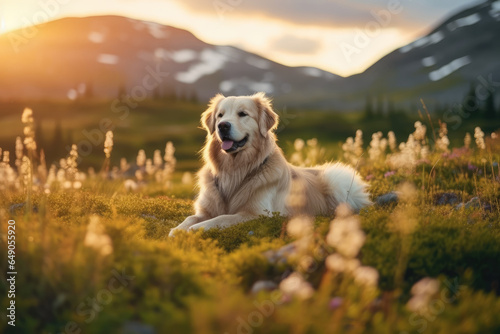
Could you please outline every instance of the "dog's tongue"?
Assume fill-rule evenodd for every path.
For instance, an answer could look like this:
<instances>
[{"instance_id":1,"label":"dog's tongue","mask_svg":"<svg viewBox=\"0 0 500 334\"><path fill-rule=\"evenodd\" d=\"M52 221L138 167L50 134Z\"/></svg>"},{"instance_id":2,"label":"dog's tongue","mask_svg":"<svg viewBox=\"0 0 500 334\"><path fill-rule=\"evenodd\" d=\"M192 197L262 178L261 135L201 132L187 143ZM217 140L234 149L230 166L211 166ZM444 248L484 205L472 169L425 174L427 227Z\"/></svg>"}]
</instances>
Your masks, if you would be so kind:
<instances>
[{"instance_id":1,"label":"dog's tongue","mask_svg":"<svg viewBox=\"0 0 500 334\"><path fill-rule=\"evenodd\" d=\"M231 148L233 145L233 141L229 140L226 140L222 142L222 146L221 144L223 150L227 150Z\"/></svg>"}]
</instances>

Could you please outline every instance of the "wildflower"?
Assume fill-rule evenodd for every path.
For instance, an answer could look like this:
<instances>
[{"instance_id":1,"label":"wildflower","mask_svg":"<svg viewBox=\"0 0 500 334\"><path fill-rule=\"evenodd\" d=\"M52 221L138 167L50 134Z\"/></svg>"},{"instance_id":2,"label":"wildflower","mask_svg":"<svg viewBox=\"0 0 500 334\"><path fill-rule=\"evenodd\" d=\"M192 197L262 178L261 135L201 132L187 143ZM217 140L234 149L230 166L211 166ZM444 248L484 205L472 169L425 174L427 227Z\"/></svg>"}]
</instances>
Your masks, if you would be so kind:
<instances>
[{"instance_id":1,"label":"wildflower","mask_svg":"<svg viewBox=\"0 0 500 334\"><path fill-rule=\"evenodd\" d=\"M498 138L498 135L494 132L492 133L491 134L491 138L494 140Z\"/></svg>"},{"instance_id":2,"label":"wildflower","mask_svg":"<svg viewBox=\"0 0 500 334\"><path fill-rule=\"evenodd\" d=\"M316 147L318 142L319 141L315 138L311 138L313 139L307 140L307 145L310 147Z\"/></svg>"},{"instance_id":3,"label":"wildflower","mask_svg":"<svg viewBox=\"0 0 500 334\"><path fill-rule=\"evenodd\" d=\"M365 233L360 229L359 217L355 215L349 215L350 210L347 204L341 204L337 210L337 217L331 222L330 229L326 239L329 245L333 247L342 255L348 258L352 258L356 257L365 240Z\"/></svg>"},{"instance_id":4,"label":"wildflower","mask_svg":"<svg viewBox=\"0 0 500 334\"><path fill-rule=\"evenodd\" d=\"M331 310L334 310L342 306L343 302L343 299L340 297L334 297L334 298L330 300L329 306Z\"/></svg>"},{"instance_id":5,"label":"wildflower","mask_svg":"<svg viewBox=\"0 0 500 334\"><path fill-rule=\"evenodd\" d=\"M104 144L104 151L106 158L110 158L110 155L112 151L113 147L113 132L111 131L107 131L106 134L106 136Z\"/></svg>"},{"instance_id":6,"label":"wildflower","mask_svg":"<svg viewBox=\"0 0 500 334\"><path fill-rule=\"evenodd\" d=\"M377 270L371 267L366 266L362 266L357 268L354 272L354 278L357 283L361 285L371 287L375 287L378 283L378 281L379 275Z\"/></svg>"},{"instance_id":7,"label":"wildflower","mask_svg":"<svg viewBox=\"0 0 500 334\"><path fill-rule=\"evenodd\" d=\"M482 150L483 150L487 147L485 147L484 136L484 132L479 128L481 127L476 127L475 129L474 138L475 136L476 145Z\"/></svg>"},{"instance_id":8,"label":"wildflower","mask_svg":"<svg viewBox=\"0 0 500 334\"><path fill-rule=\"evenodd\" d=\"M304 140L303 140L299 138L298 138L296 139L295 139L294 143L294 147L295 151L299 152L303 149L305 145Z\"/></svg>"},{"instance_id":9,"label":"wildflower","mask_svg":"<svg viewBox=\"0 0 500 334\"><path fill-rule=\"evenodd\" d=\"M153 175L153 174L155 170L153 166L152 161L151 159L146 159L146 161L145 170L148 175Z\"/></svg>"},{"instance_id":10,"label":"wildflower","mask_svg":"<svg viewBox=\"0 0 500 334\"><path fill-rule=\"evenodd\" d=\"M357 259L353 258L349 259L346 259L345 262L345 271L351 273L352 273L358 268L361 266L361 262Z\"/></svg>"},{"instance_id":11,"label":"wildflower","mask_svg":"<svg viewBox=\"0 0 500 334\"><path fill-rule=\"evenodd\" d=\"M395 135L393 131L389 131L388 136L388 140L389 146L392 152L395 152L397 147L397 143Z\"/></svg>"},{"instance_id":12,"label":"wildflower","mask_svg":"<svg viewBox=\"0 0 500 334\"><path fill-rule=\"evenodd\" d=\"M464 147L468 148L466 149L470 148L471 141L471 137L470 133L467 132L464 139Z\"/></svg>"},{"instance_id":13,"label":"wildflower","mask_svg":"<svg viewBox=\"0 0 500 334\"><path fill-rule=\"evenodd\" d=\"M144 165L146 162L146 155L144 150L142 148L140 151L139 149L138 155L136 159L137 166L140 167L144 166Z\"/></svg>"},{"instance_id":14,"label":"wildflower","mask_svg":"<svg viewBox=\"0 0 500 334\"><path fill-rule=\"evenodd\" d=\"M293 218L288 222L287 227L287 231L292 237L299 238L312 232L312 222L310 218L306 216L298 216Z\"/></svg>"},{"instance_id":15,"label":"wildflower","mask_svg":"<svg viewBox=\"0 0 500 334\"><path fill-rule=\"evenodd\" d=\"M372 174L370 174L366 176L365 179L367 181L368 181L372 180L375 176Z\"/></svg>"},{"instance_id":16,"label":"wildflower","mask_svg":"<svg viewBox=\"0 0 500 334\"><path fill-rule=\"evenodd\" d=\"M79 164L77 163L78 157L78 150L77 145L73 144L70 152L66 160L61 161L61 167L65 169L66 175L66 179L72 181L74 181L76 176L78 172L77 165Z\"/></svg>"},{"instance_id":17,"label":"wildflower","mask_svg":"<svg viewBox=\"0 0 500 334\"><path fill-rule=\"evenodd\" d=\"M23 182L25 187L28 187L31 181L32 175L31 167L31 163L30 159L26 156L24 156L23 155L21 164L20 173L23 178Z\"/></svg>"},{"instance_id":18,"label":"wildflower","mask_svg":"<svg viewBox=\"0 0 500 334\"><path fill-rule=\"evenodd\" d=\"M422 279L413 286L411 290L412 295L413 295L406 305L408 309L415 312L420 311L426 309L433 296L438 292L439 288L439 281L427 277Z\"/></svg>"},{"instance_id":19,"label":"wildflower","mask_svg":"<svg viewBox=\"0 0 500 334\"><path fill-rule=\"evenodd\" d=\"M328 270L339 273L344 271L346 268L346 262L342 256L338 254L332 254L327 257L325 261L325 264Z\"/></svg>"},{"instance_id":20,"label":"wildflower","mask_svg":"<svg viewBox=\"0 0 500 334\"><path fill-rule=\"evenodd\" d=\"M448 131L446 123L440 121L439 137L436 141L436 147L437 149L446 153L450 151L449 150L448 148L450 144L450 142L447 136Z\"/></svg>"},{"instance_id":21,"label":"wildflower","mask_svg":"<svg viewBox=\"0 0 500 334\"><path fill-rule=\"evenodd\" d=\"M394 171L389 171L385 173L384 176L386 178L387 178L396 174L396 172Z\"/></svg>"},{"instance_id":22,"label":"wildflower","mask_svg":"<svg viewBox=\"0 0 500 334\"><path fill-rule=\"evenodd\" d=\"M19 172L23 156L24 155L23 150L24 147L23 144L21 137L18 136L16 139L15 151L16 159L15 164L18 170Z\"/></svg>"},{"instance_id":23,"label":"wildflower","mask_svg":"<svg viewBox=\"0 0 500 334\"><path fill-rule=\"evenodd\" d=\"M120 160L120 171L123 173L127 171L130 167L130 166L125 158L122 157Z\"/></svg>"},{"instance_id":24,"label":"wildflower","mask_svg":"<svg viewBox=\"0 0 500 334\"><path fill-rule=\"evenodd\" d=\"M308 299L313 296L314 290L309 282L308 284L299 273L292 273L291 275L286 278L280 283L279 287L282 292L287 295L295 296L302 300Z\"/></svg>"},{"instance_id":25,"label":"wildflower","mask_svg":"<svg viewBox=\"0 0 500 334\"><path fill-rule=\"evenodd\" d=\"M84 245L88 247L93 248L98 251L101 255L105 256L111 254L113 250L111 238L105 233L104 228L100 222L98 216L90 216L90 221L88 226L84 241Z\"/></svg>"},{"instance_id":26,"label":"wildflower","mask_svg":"<svg viewBox=\"0 0 500 334\"><path fill-rule=\"evenodd\" d=\"M163 181L167 185L169 185L171 177L175 170L176 162L177 161L174 155L175 151L175 148L172 142L168 141L166 145L165 150L164 160L165 162L163 171L162 176Z\"/></svg>"},{"instance_id":27,"label":"wildflower","mask_svg":"<svg viewBox=\"0 0 500 334\"><path fill-rule=\"evenodd\" d=\"M356 160L356 156L354 153L354 140L352 137L348 137L346 141L342 146L342 148L344 152L344 158L350 163L354 163L352 162Z\"/></svg>"},{"instance_id":28,"label":"wildflower","mask_svg":"<svg viewBox=\"0 0 500 334\"><path fill-rule=\"evenodd\" d=\"M382 151L381 153L380 146L380 141L382 137L382 132L377 132L372 135L372 140L370 143L370 147L369 152L370 160L377 160L380 158Z\"/></svg>"},{"instance_id":29,"label":"wildflower","mask_svg":"<svg viewBox=\"0 0 500 334\"><path fill-rule=\"evenodd\" d=\"M36 149L36 143L34 139L35 135L34 130L34 124L33 113L31 109L29 108L25 108L23 112L21 120L24 125L24 129L23 131L25 136L24 143L24 144L29 151L35 151Z\"/></svg>"},{"instance_id":30,"label":"wildflower","mask_svg":"<svg viewBox=\"0 0 500 334\"><path fill-rule=\"evenodd\" d=\"M419 121L416 121L414 125L415 129L414 136L416 141L423 141L425 138L426 130L426 126L424 125Z\"/></svg>"},{"instance_id":31,"label":"wildflower","mask_svg":"<svg viewBox=\"0 0 500 334\"><path fill-rule=\"evenodd\" d=\"M160 169L163 164L163 160L161 156L161 151L159 150L155 150L154 152L153 159L153 163L156 169Z\"/></svg>"},{"instance_id":32,"label":"wildflower","mask_svg":"<svg viewBox=\"0 0 500 334\"><path fill-rule=\"evenodd\" d=\"M363 146L363 141L362 139L363 133L362 131L358 129L356 132L356 135L354 141L354 153L357 158L361 157L363 153L363 149L362 144Z\"/></svg>"},{"instance_id":33,"label":"wildflower","mask_svg":"<svg viewBox=\"0 0 500 334\"><path fill-rule=\"evenodd\" d=\"M127 191L136 191L138 188L138 186L136 182L130 179L128 179L124 181L124 186Z\"/></svg>"},{"instance_id":34,"label":"wildflower","mask_svg":"<svg viewBox=\"0 0 500 334\"><path fill-rule=\"evenodd\" d=\"M184 172L181 180L182 184L189 185L193 183L193 177L191 173L189 172Z\"/></svg>"}]
</instances>

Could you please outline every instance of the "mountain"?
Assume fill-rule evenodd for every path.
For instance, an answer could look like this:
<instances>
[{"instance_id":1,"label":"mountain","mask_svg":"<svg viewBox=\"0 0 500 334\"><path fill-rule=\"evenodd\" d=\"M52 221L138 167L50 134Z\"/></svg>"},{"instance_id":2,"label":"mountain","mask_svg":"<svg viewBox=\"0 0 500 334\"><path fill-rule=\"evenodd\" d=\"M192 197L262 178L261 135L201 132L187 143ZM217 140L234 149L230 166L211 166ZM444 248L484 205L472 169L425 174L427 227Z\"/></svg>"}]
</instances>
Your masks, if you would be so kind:
<instances>
[{"instance_id":1,"label":"mountain","mask_svg":"<svg viewBox=\"0 0 500 334\"><path fill-rule=\"evenodd\" d=\"M500 87L500 1L488 1L455 14L440 24L427 35L385 56L364 72L331 84L331 93L324 96L320 104L326 107L333 104L339 109L363 108L368 96L389 100L397 104L418 103L420 98L433 103L460 103L472 84L477 85L484 96L486 90L496 91L498 95Z\"/></svg>"},{"instance_id":2,"label":"mountain","mask_svg":"<svg viewBox=\"0 0 500 334\"><path fill-rule=\"evenodd\" d=\"M81 18L64 18L35 27L33 32L20 30L0 36L0 98L74 98L91 95L102 97L116 97L121 92L134 93L139 101L144 94L153 95L164 95L175 94L185 97L196 97L202 100L207 100L218 92L235 95L263 91L277 97L287 95L306 98L341 77L313 67L288 67L231 46L216 46L205 43L187 31L168 26L116 16L101 16ZM154 89L155 79L161 83Z\"/></svg>"},{"instance_id":3,"label":"mountain","mask_svg":"<svg viewBox=\"0 0 500 334\"><path fill-rule=\"evenodd\" d=\"M219 92L229 95L249 94L258 91L263 91L273 96L276 101L291 107L311 107L345 111L364 108L368 97L398 105L408 106L417 103L421 97L429 103L460 103L473 82L485 90L500 91L500 2L490 0L455 14L440 24L427 35L385 56L364 72L346 78L312 67L289 67L231 46L216 46L205 43L187 31L154 23L113 16L59 19L27 30L20 30L0 35L0 99L13 98L45 98L74 99L87 96L113 98L127 92L139 100L145 96L175 95L205 101ZM156 78L160 83L156 86L148 80Z\"/></svg>"}]
</instances>

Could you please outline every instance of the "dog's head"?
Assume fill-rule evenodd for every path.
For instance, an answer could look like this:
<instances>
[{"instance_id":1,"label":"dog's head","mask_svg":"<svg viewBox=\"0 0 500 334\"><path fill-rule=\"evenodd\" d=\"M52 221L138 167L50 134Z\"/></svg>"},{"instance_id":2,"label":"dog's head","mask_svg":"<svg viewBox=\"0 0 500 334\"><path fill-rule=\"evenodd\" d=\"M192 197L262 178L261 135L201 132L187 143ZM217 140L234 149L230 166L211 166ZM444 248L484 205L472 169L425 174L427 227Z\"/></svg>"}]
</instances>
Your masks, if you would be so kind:
<instances>
[{"instance_id":1,"label":"dog's head","mask_svg":"<svg viewBox=\"0 0 500 334\"><path fill-rule=\"evenodd\" d=\"M211 99L208 109L202 115L201 122L203 126L208 132L209 136L213 136L220 142L222 150L230 154L241 151L250 146L249 144L261 138L267 138L270 131L276 129L278 122L278 116L272 109L271 103L270 99L266 97L264 93L258 93L251 96L225 97L220 94Z\"/></svg>"}]
</instances>

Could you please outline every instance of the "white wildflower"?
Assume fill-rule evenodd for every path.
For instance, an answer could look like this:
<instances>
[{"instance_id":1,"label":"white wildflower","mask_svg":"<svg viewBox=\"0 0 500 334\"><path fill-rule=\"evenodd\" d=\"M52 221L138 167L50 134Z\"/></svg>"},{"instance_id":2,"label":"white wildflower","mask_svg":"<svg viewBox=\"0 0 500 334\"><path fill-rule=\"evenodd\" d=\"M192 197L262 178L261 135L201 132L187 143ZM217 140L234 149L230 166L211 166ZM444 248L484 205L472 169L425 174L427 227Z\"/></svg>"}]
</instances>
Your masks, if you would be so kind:
<instances>
[{"instance_id":1,"label":"white wildflower","mask_svg":"<svg viewBox=\"0 0 500 334\"><path fill-rule=\"evenodd\" d=\"M294 143L294 147L295 151L299 152L304 148L305 144L304 140L303 140L299 138L298 138L296 139L295 139Z\"/></svg>"},{"instance_id":2,"label":"white wildflower","mask_svg":"<svg viewBox=\"0 0 500 334\"><path fill-rule=\"evenodd\" d=\"M156 169L160 169L163 164L163 160L161 156L161 151L159 150L155 150L154 153L153 159L153 163Z\"/></svg>"},{"instance_id":3,"label":"white wildflower","mask_svg":"<svg viewBox=\"0 0 500 334\"><path fill-rule=\"evenodd\" d=\"M36 149L36 143L34 139L35 135L34 130L34 124L33 113L31 109L29 108L25 108L22 115L22 122L24 125L24 129L23 131L25 136L24 143L24 144L29 151L35 151Z\"/></svg>"},{"instance_id":4,"label":"white wildflower","mask_svg":"<svg viewBox=\"0 0 500 334\"><path fill-rule=\"evenodd\" d=\"M395 135L393 131L389 131L388 136L388 138L389 146L392 152L395 152L397 147L397 143Z\"/></svg>"},{"instance_id":5,"label":"white wildflower","mask_svg":"<svg viewBox=\"0 0 500 334\"><path fill-rule=\"evenodd\" d=\"M370 160L374 161L379 159L381 155L380 145L380 141L382 137L382 132L379 131L379 132L372 134L372 139L370 143L369 154Z\"/></svg>"},{"instance_id":6,"label":"white wildflower","mask_svg":"<svg viewBox=\"0 0 500 334\"><path fill-rule=\"evenodd\" d=\"M297 273L293 273L286 278L280 283L279 287L281 291L285 294L289 295L294 296L302 300L308 299L313 296L314 290L310 283L304 280L302 276Z\"/></svg>"},{"instance_id":7,"label":"white wildflower","mask_svg":"<svg viewBox=\"0 0 500 334\"><path fill-rule=\"evenodd\" d=\"M327 257L325 261L325 264L328 270L339 273L344 271L346 268L346 262L344 258L341 255L337 254L332 254Z\"/></svg>"},{"instance_id":8,"label":"white wildflower","mask_svg":"<svg viewBox=\"0 0 500 334\"><path fill-rule=\"evenodd\" d=\"M138 155L136 159L137 166L139 167L143 167L146 162L146 155L144 150L142 148L140 151L139 149Z\"/></svg>"},{"instance_id":9,"label":"white wildflower","mask_svg":"<svg viewBox=\"0 0 500 334\"><path fill-rule=\"evenodd\" d=\"M471 141L471 137L470 133L467 132L464 138L464 147L468 149L469 147L470 149Z\"/></svg>"},{"instance_id":10,"label":"white wildflower","mask_svg":"<svg viewBox=\"0 0 500 334\"><path fill-rule=\"evenodd\" d=\"M113 132L111 131L107 131L106 134L106 136L104 144L104 151L106 158L110 158L111 153L113 148Z\"/></svg>"},{"instance_id":11,"label":"white wildflower","mask_svg":"<svg viewBox=\"0 0 500 334\"><path fill-rule=\"evenodd\" d=\"M184 172L181 180L182 184L189 185L191 185L193 182L193 177L191 173L189 172Z\"/></svg>"},{"instance_id":12,"label":"white wildflower","mask_svg":"<svg viewBox=\"0 0 500 334\"><path fill-rule=\"evenodd\" d=\"M120 160L120 169L121 173L123 173L127 171L130 167L130 166L127 161L125 157L124 159L123 156Z\"/></svg>"},{"instance_id":13,"label":"white wildflower","mask_svg":"<svg viewBox=\"0 0 500 334\"><path fill-rule=\"evenodd\" d=\"M87 226L87 230L84 241L84 245L99 251L100 254L104 256L111 254L113 250L111 238L105 233L103 225L100 222L98 216L92 215L90 219L89 225Z\"/></svg>"},{"instance_id":14,"label":"white wildflower","mask_svg":"<svg viewBox=\"0 0 500 334\"><path fill-rule=\"evenodd\" d=\"M419 282L415 283L411 290L412 295L413 295L406 305L409 310L416 312L421 311L427 309L430 302L433 296L438 293L439 287L439 283L437 280L433 279L427 277L420 280Z\"/></svg>"},{"instance_id":15,"label":"white wildflower","mask_svg":"<svg viewBox=\"0 0 500 334\"><path fill-rule=\"evenodd\" d=\"M287 227L287 231L291 236L296 238L300 238L312 232L312 221L309 217L305 216L298 216L294 217L288 222Z\"/></svg>"},{"instance_id":16,"label":"white wildflower","mask_svg":"<svg viewBox=\"0 0 500 334\"><path fill-rule=\"evenodd\" d=\"M136 191L138 189L138 185L134 180L128 179L124 181L124 186L127 191Z\"/></svg>"},{"instance_id":17,"label":"white wildflower","mask_svg":"<svg viewBox=\"0 0 500 334\"><path fill-rule=\"evenodd\" d=\"M355 215L348 216L344 214L347 210L345 208L346 204L344 204L339 206L338 213L340 213L331 223L329 232L326 239L329 245L333 247L342 255L349 258L355 258L365 241L365 235L360 226L359 217Z\"/></svg>"},{"instance_id":18,"label":"white wildflower","mask_svg":"<svg viewBox=\"0 0 500 334\"><path fill-rule=\"evenodd\" d=\"M476 145L477 145L479 149L483 150L486 148L484 138L484 132L479 128L481 127L476 127L475 129L474 138L475 136Z\"/></svg>"},{"instance_id":19,"label":"white wildflower","mask_svg":"<svg viewBox=\"0 0 500 334\"><path fill-rule=\"evenodd\" d=\"M354 272L354 278L357 283L364 286L373 287L377 286L379 277L378 271L375 269L371 267L366 266L362 266L357 268Z\"/></svg>"},{"instance_id":20,"label":"white wildflower","mask_svg":"<svg viewBox=\"0 0 500 334\"><path fill-rule=\"evenodd\" d=\"M358 129L356 132L356 135L354 141L354 149L353 151L355 155L358 159L362 156L363 152L363 140L362 138L363 134L362 130Z\"/></svg>"}]
</instances>

